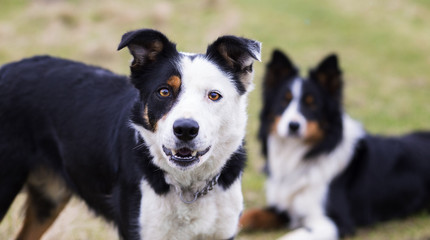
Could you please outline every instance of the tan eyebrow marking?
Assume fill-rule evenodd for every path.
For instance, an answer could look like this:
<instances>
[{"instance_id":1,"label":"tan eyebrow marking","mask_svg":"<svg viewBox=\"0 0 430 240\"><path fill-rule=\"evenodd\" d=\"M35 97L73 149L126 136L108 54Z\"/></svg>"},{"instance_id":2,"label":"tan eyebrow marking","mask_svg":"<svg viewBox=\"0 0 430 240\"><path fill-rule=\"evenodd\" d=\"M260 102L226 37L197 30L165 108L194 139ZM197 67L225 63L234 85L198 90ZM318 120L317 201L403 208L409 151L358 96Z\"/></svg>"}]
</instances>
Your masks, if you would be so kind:
<instances>
[{"instance_id":1,"label":"tan eyebrow marking","mask_svg":"<svg viewBox=\"0 0 430 240\"><path fill-rule=\"evenodd\" d=\"M167 80L167 84L172 87L172 88L175 94L176 93L178 92L181 85L181 80L178 76L174 75L172 76Z\"/></svg>"}]
</instances>

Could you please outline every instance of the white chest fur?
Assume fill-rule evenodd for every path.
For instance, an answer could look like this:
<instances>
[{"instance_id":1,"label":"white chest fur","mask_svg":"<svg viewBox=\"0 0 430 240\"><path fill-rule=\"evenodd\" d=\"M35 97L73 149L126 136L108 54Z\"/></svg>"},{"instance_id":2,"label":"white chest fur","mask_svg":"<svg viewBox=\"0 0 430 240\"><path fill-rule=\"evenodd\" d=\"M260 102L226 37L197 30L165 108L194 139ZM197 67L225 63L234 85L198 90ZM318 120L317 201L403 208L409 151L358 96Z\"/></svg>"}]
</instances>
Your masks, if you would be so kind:
<instances>
[{"instance_id":1,"label":"white chest fur","mask_svg":"<svg viewBox=\"0 0 430 240\"><path fill-rule=\"evenodd\" d=\"M212 239L228 239L232 237L237 233L237 229L239 216L243 208L243 199L241 189L240 179L237 179L227 190L223 190L220 186L216 185L213 190L193 203L187 204L181 201L178 194L173 188L165 195L157 195L148 184L145 180L141 182L142 194L140 219L141 227L141 235L142 239L164 240L189 240Z\"/></svg>"},{"instance_id":2,"label":"white chest fur","mask_svg":"<svg viewBox=\"0 0 430 240\"><path fill-rule=\"evenodd\" d=\"M343 138L341 142L331 153L319 155L313 159L302 160L304 156L310 148L296 139L287 139L279 137L276 135L271 135L268 141L269 151L268 156L270 171L270 176L266 184L266 195L269 205L278 207L279 209L288 211L292 220L292 227L296 227L302 225L307 225L306 221L313 218L314 216L321 217L325 215L324 208L329 185L332 180L342 171L346 168L352 157L357 141L363 136L364 132L360 124L346 115L343 119L344 129Z\"/></svg>"}]
</instances>

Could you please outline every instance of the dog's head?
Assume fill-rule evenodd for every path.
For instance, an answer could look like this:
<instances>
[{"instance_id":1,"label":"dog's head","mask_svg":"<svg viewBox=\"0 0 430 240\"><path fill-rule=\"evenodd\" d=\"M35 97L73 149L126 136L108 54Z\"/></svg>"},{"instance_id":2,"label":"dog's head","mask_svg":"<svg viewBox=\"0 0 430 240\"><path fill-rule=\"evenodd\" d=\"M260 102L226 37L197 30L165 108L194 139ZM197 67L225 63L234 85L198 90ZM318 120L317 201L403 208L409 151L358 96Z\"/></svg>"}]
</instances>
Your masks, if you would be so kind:
<instances>
[{"instance_id":1,"label":"dog's head","mask_svg":"<svg viewBox=\"0 0 430 240\"><path fill-rule=\"evenodd\" d=\"M323 151L330 151L340 140L342 129L341 97L342 85L342 74L338 64L338 59L336 55L330 55L323 59L315 68L310 71L308 78L302 78L297 69L289 58L279 50L275 50L272 55L272 58L267 67L263 85L264 91L264 107L261 113L261 123L259 136L263 143L263 152L267 155L267 138L270 134L274 134L282 138L287 139L292 138L302 140L304 144L310 145L311 149L307 156L316 154Z\"/></svg>"},{"instance_id":2,"label":"dog's head","mask_svg":"<svg viewBox=\"0 0 430 240\"><path fill-rule=\"evenodd\" d=\"M252 86L253 69L252 64L254 60L260 60L260 43L249 39L231 36L220 37L213 43L209 45L205 54L194 54L178 52L174 43L170 42L166 36L156 30L145 29L125 33L118 49L127 47L134 58L131 65L131 81L139 91L140 97L134 108L132 115L133 125L140 133L154 158L154 163L166 172L189 170L204 165L209 165L208 169L219 169L234 151L239 148L245 135L246 115L246 97Z\"/></svg>"}]
</instances>

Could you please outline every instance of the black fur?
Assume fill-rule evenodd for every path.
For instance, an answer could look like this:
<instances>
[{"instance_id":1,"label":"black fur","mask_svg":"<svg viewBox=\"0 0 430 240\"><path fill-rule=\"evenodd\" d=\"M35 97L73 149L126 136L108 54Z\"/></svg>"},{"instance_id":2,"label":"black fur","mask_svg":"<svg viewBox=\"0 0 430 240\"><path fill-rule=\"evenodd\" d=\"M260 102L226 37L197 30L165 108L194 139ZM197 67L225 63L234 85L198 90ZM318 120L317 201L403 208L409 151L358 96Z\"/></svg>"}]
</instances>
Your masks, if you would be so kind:
<instances>
[{"instance_id":1,"label":"black fur","mask_svg":"<svg viewBox=\"0 0 430 240\"><path fill-rule=\"evenodd\" d=\"M310 158L319 154L330 152L341 142L343 129L342 118L343 113L342 98L342 89L343 83L342 76L342 72L339 68L338 63L337 56L332 54L325 58L315 69L310 72L309 83L305 84L305 89L308 84L318 89L319 96L316 96L319 109L316 112L314 117L322 127L324 134L324 139L318 143L307 153L306 158Z\"/></svg>"},{"instance_id":2,"label":"black fur","mask_svg":"<svg viewBox=\"0 0 430 240\"><path fill-rule=\"evenodd\" d=\"M386 137L367 134L359 140L352 158L347 168L331 182L326 203L326 214L336 223L340 237L353 234L358 226L368 226L378 222L407 216L430 207L430 132L417 132L398 137ZM302 93L312 95L317 103L312 112L303 104L299 109L307 120L316 120L322 127L324 134L323 139L313 145L302 161L307 161L313 157L333 151L342 141L343 131L347 131L342 124L343 109L342 104L342 72L339 67L336 55L329 55L316 68L310 71L308 80L303 80ZM295 78L299 77L296 69L290 60L280 50L275 50L270 63L268 64L263 88L264 105L260 117L261 122L259 136L262 146L263 152L267 157L267 140L275 116L283 113L288 106L284 96L290 90L291 81Z\"/></svg>"},{"instance_id":3,"label":"black fur","mask_svg":"<svg viewBox=\"0 0 430 240\"><path fill-rule=\"evenodd\" d=\"M175 44L170 42L164 35L157 31L153 30L144 29L142 30L134 31L124 34L117 50L128 47L134 58L133 62L130 68L132 82L139 91L141 101L138 101L134 107L132 119L134 123L142 126L150 130L155 131L156 125L159 119L167 113L173 106L178 96L165 81L170 77L175 76L181 77L179 66L174 65L179 56L179 52L177 52ZM158 97L158 91L162 88L168 88L173 94L166 98ZM145 107L148 109L157 109L157 111L147 111L148 123L142 119Z\"/></svg>"},{"instance_id":4,"label":"black fur","mask_svg":"<svg viewBox=\"0 0 430 240\"><path fill-rule=\"evenodd\" d=\"M298 70L293 64L288 57L285 56L282 52L278 50L274 50L272 54L272 60L267 64L262 89L263 107L260 113L260 125L258 135L258 137L262 145L262 152L265 157L267 157L267 139L269 135L271 129L270 128L273 123L275 115L275 110L273 109L275 105L278 105L278 98L273 97L279 95L280 89L286 80L290 80L291 79L298 74Z\"/></svg>"},{"instance_id":5,"label":"black fur","mask_svg":"<svg viewBox=\"0 0 430 240\"><path fill-rule=\"evenodd\" d=\"M327 203L328 215L336 222L341 236L352 235L358 226L368 226L378 222L396 218L402 218L430 207L430 151L430 132L417 132L399 137L387 137L368 135L362 139L357 147L354 157L346 170L331 183L329 197Z\"/></svg>"},{"instance_id":6,"label":"black fur","mask_svg":"<svg viewBox=\"0 0 430 240\"><path fill-rule=\"evenodd\" d=\"M310 71L309 78L303 81L303 93L310 95L315 99L315 106L308 106L301 101L300 110L307 119L318 122L324 133L324 138L312 147L306 155L307 160L319 154L331 152L338 144L342 139L342 104L341 100L342 80L341 71L338 66L337 58L335 55L331 55L326 58L314 69ZM285 100L285 94L291 91L291 84L295 78L300 78L298 70L289 58L279 50L275 50L272 55L272 59L267 66L263 84L263 107L260 114L260 125L258 138L261 141L263 154L267 157L267 139L269 135L276 116L281 115L289 105L289 102ZM320 80L324 76L324 81Z\"/></svg>"},{"instance_id":7,"label":"black fur","mask_svg":"<svg viewBox=\"0 0 430 240\"><path fill-rule=\"evenodd\" d=\"M246 152L243 146L240 147L240 148L236 150L226 164L223 169L220 176L218 181L219 185L223 187L224 189L228 189L234 182L242 173L244 168L245 168L246 160L247 159Z\"/></svg>"},{"instance_id":8,"label":"black fur","mask_svg":"<svg viewBox=\"0 0 430 240\"><path fill-rule=\"evenodd\" d=\"M136 228L137 221L135 216L138 212L140 195L139 184L142 174L141 168L138 167L139 159L135 157L132 150L135 145L134 132L128 125L131 108L138 97L138 93L131 85L128 78L114 74L106 70L66 60L44 56L27 59L3 66L0 72L0 95L2 99L0 106L0 159L2 167L0 171L0 182L5 183L15 183L13 187L0 189L0 199L8 199L0 204L0 218L3 218L16 193L22 188L28 175L32 170L40 167L49 169L59 175L71 190L77 194L97 213L118 225L121 235L126 239L139 239ZM125 210L132 206L133 210Z\"/></svg>"},{"instance_id":9,"label":"black fur","mask_svg":"<svg viewBox=\"0 0 430 240\"><path fill-rule=\"evenodd\" d=\"M208 59L214 62L222 68L224 72L226 72L234 76L235 84L240 94L244 94L246 92L247 86L250 83L244 80L244 76L248 75L253 71L252 64L247 64L248 58L258 59L252 50L260 51L260 44L252 40L237 37L233 36L225 36L218 38L215 42L208 46L206 54Z\"/></svg>"},{"instance_id":10,"label":"black fur","mask_svg":"<svg viewBox=\"0 0 430 240\"><path fill-rule=\"evenodd\" d=\"M156 130L158 120L166 114L174 105L179 94L177 89L168 97L162 98L158 95L160 88L172 88L165 83L170 76L182 77L175 61L180 55L173 44L164 35L154 30L144 29L125 34L118 48L128 47L134 58L131 68L131 78L117 75L107 70L72 61L46 56L39 56L4 65L0 70L0 184L0 220L4 217L10 205L25 183L30 173L39 168L48 169L62 179L70 190L82 198L92 210L117 225L122 239L139 239L139 216L141 195L140 186L142 179L146 179L157 194L163 195L172 189L165 181L163 171L153 164L149 150L144 141L130 125L132 123L152 131ZM246 154L241 146L231 157L222 171L218 183L226 190L241 175L245 164ZM46 212L52 209L51 202L45 198L37 202L42 204L40 218L44 218Z\"/></svg>"}]
</instances>

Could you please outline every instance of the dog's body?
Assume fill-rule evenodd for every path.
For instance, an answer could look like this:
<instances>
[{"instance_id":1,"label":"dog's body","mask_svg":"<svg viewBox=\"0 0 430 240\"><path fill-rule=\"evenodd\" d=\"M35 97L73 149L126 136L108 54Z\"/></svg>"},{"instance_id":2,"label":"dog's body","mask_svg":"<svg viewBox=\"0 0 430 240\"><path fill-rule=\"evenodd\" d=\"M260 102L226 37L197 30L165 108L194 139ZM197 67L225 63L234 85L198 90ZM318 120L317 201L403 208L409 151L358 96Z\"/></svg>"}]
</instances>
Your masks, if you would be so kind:
<instances>
[{"instance_id":1,"label":"dog's body","mask_svg":"<svg viewBox=\"0 0 430 240\"><path fill-rule=\"evenodd\" d=\"M430 206L430 132L415 133L400 137L384 137L369 135L358 122L343 113L342 106L342 78L336 55L329 56L311 71L309 79L300 78L297 70L289 59L279 51L275 51L271 61L268 65L264 83L264 101L259 136L263 146L263 152L267 158L267 169L266 195L268 208L261 210L250 210L242 216L241 223L244 228L251 229L289 225L294 230L281 239L323 239L327 240L353 234L357 226L366 226L381 221L406 216Z\"/></svg>"},{"instance_id":2,"label":"dog's body","mask_svg":"<svg viewBox=\"0 0 430 240\"><path fill-rule=\"evenodd\" d=\"M209 46L206 54L186 54L177 52L175 45L159 32L145 29L124 34L119 49L128 47L134 58L131 68L131 78L116 75L106 70L66 60L49 57L35 57L6 65L0 69L0 159L2 167L0 171L0 220L4 217L9 206L23 185L27 183L29 196L25 223L17 239L39 239L61 211L72 194L76 194L86 202L91 209L116 225L122 239L232 239L237 231L237 223L243 207L240 180L246 158L243 146L246 121L246 97L252 83L252 61L260 57L260 43L251 40L230 36L222 37Z\"/></svg>"}]
</instances>

